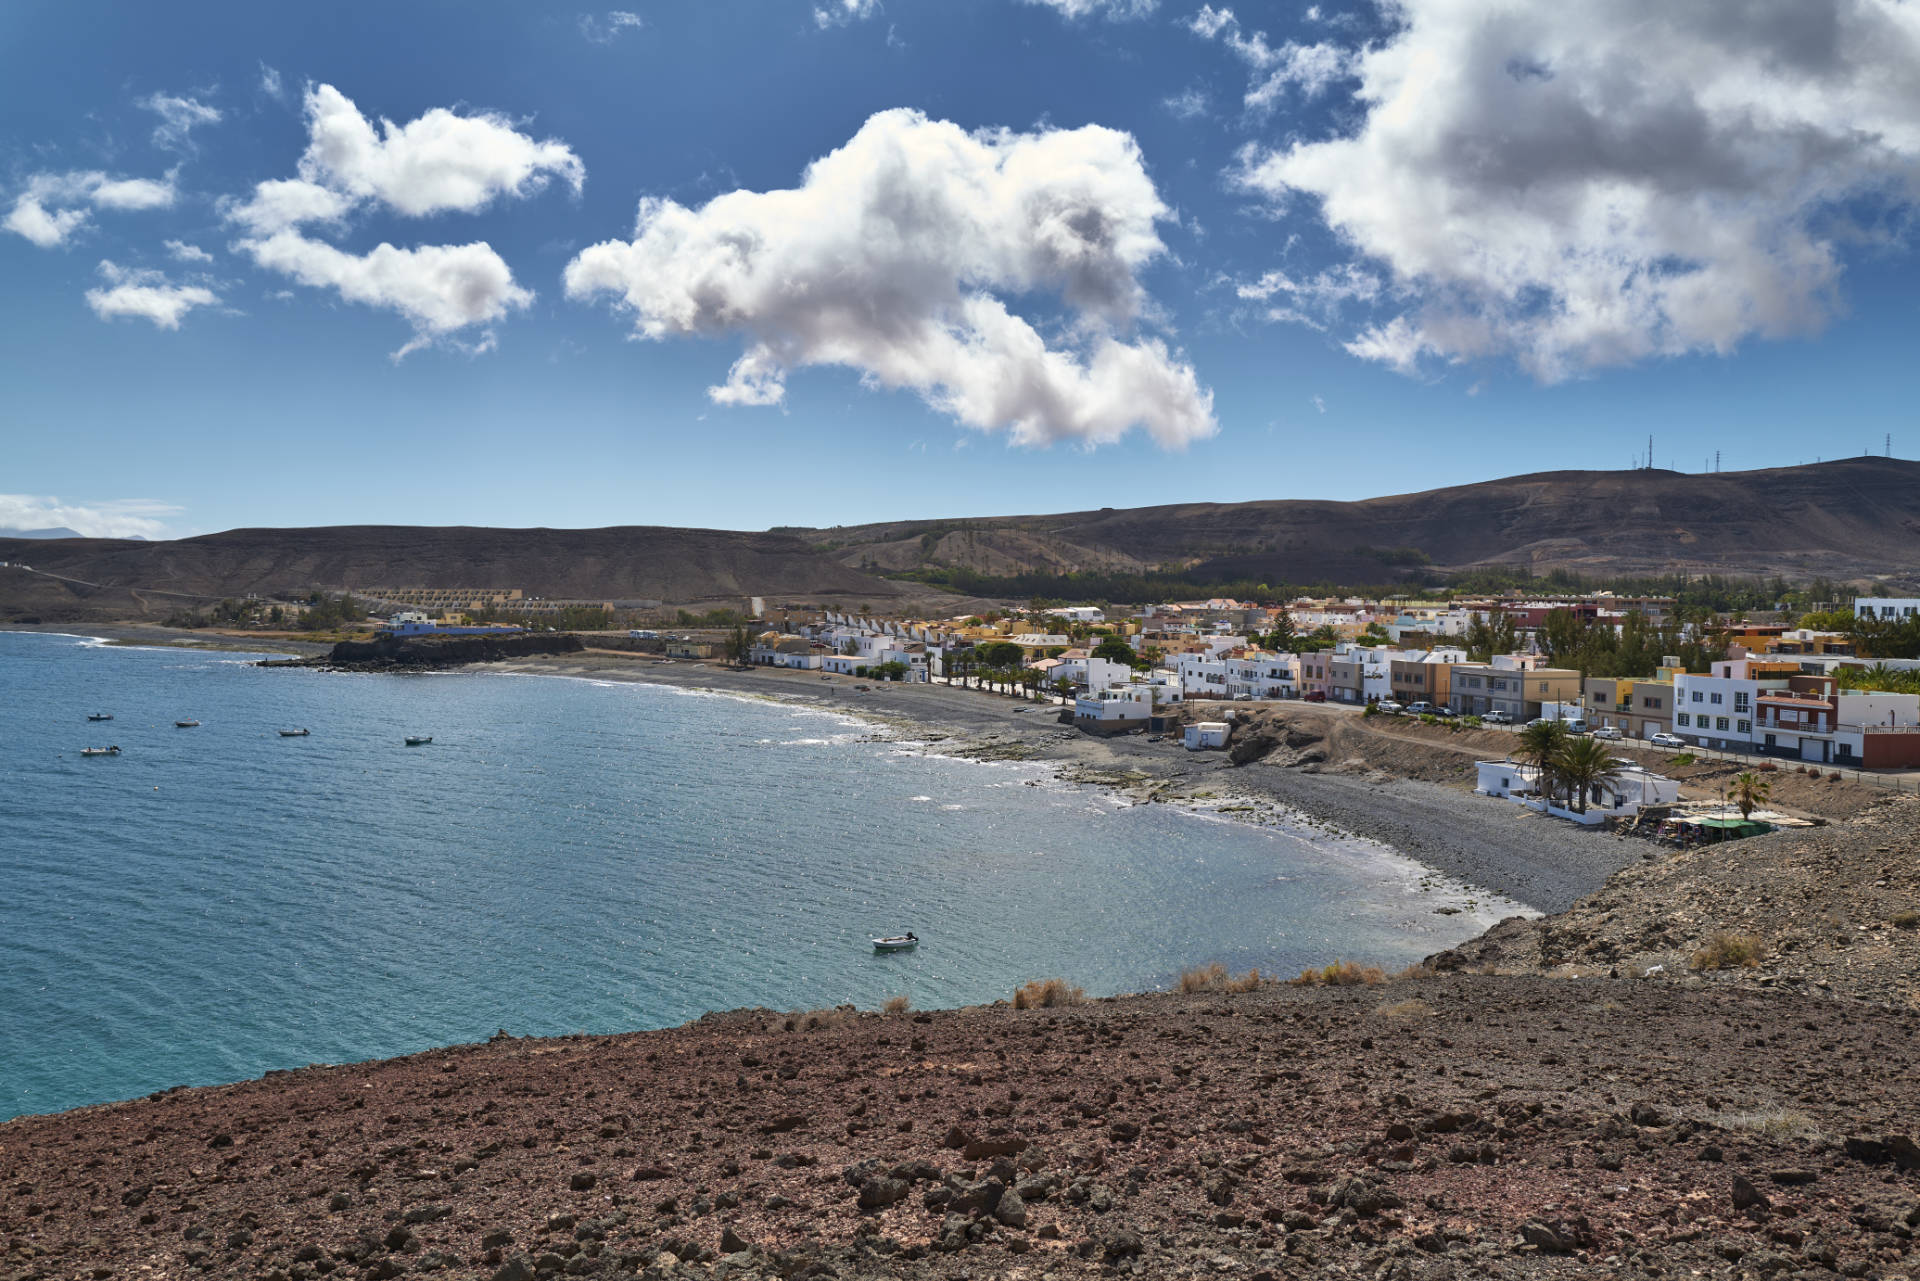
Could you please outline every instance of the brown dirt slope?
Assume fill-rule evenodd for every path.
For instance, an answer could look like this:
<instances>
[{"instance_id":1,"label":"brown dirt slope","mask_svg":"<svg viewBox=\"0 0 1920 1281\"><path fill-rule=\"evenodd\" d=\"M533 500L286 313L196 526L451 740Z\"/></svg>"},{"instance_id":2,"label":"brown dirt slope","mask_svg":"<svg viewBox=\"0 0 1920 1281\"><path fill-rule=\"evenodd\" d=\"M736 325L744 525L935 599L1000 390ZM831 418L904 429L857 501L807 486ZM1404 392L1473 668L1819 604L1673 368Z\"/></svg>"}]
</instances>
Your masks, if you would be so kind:
<instances>
[{"instance_id":1,"label":"brown dirt slope","mask_svg":"<svg viewBox=\"0 0 1920 1281\"><path fill-rule=\"evenodd\" d=\"M1616 874L1605 888L1561 914L1537 920L1510 920L1442 958L1438 963L1507 972L1538 971L1642 975L1657 965L1663 982L1691 975L1727 985L1788 987L1860 997L1920 1009L1920 798L1882 794L1850 821L1815 829L1784 830L1753 839L1683 851L1651 846L1647 859ZM1715 967L1702 953L1716 937L1753 939L1752 961Z\"/></svg>"},{"instance_id":2,"label":"brown dirt slope","mask_svg":"<svg viewBox=\"0 0 1920 1281\"><path fill-rule=\"evenodd\" d=\"M1016 532L1033 551L1026 569L1104 569L1126 564L1192 566L1202 575L1282 582L1379 582L1404 572L1405 564L1381 553L1412 547L1446 569L1497 564L1568 568L1597 575L1684 571L1913 580L1920 553L1920 461L1865 457L1811 465L1703 475L1663 471L1571 471L1544 473L1357 502L1279 501L1179 505L962 521L902 522L818 531L850 566L874 559L897 569L912 563L946 564L1005 574L1012 548L995 537Z\"/></svg>"},{"instance_id":3,"label":"brown dirt slope","mask_svg":"<svg viewBox=\"0 0 1920 1281\"><path fill-rule=\"evenodd\" d=\"M1452 1278L1560 1276L1901 1276L1920 1220L1920 1080L1890 1068L1920 1037L1920 1015L1777 994L1457 975L1367 987L1131 998L1051 1009L786 1019L763 1011L711 1017L679 1029L618 1037L496 1041L380 1063L305 1070L0 1126L7 1181L0 1199L1 1274L20 1277L159 1275L388 1278L402 1275L732 1277L1174 1276Z\"/></svg>"}]
</instances>

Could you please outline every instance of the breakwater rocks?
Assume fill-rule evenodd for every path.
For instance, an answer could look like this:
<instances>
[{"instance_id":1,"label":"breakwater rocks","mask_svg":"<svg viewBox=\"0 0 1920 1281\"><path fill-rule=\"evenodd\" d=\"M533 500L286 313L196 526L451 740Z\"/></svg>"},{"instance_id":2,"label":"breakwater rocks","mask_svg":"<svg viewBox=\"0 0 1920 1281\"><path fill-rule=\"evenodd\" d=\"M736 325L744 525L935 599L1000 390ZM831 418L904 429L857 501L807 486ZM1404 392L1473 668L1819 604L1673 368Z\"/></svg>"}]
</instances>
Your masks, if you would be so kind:
<instances>
[{"instance_id":1,"label":"breakwater rocks","mask_svg":"<svg viewBox=\"0 0 1920 1281\"><path fill-rule=\"evenodd\" d=\"M325 670L365 672L372 671L420 670L579 652L585 647L578 636L570 633L534 633L502 636L447 636L383 637L368 641L342 641L326 655L291 662L277 661L260 665L317 667Z\"/></svg>"},{"instance_id":2,"label":"breakwater rocks","mask_svg":"<svg viewBox=\"0 0 1920 1281\"><path fill-rule=\"evenodd\" d=\"M776 1278L1358 1278L1397 1281L1554 1277L1908 1277L1920 1218L1920 1077L1899 1067L1920 1031L1915 1011L1644 981L1501 979L1457 974L1352 986L1148 996L1025 1010L997 1007L901 1014L730 1012L661 1032L534 1041L509 1038L384 1062L304 1068L233 1086L165 1092L140 1101L0 1124L8 1171L0 1216L0 1276L458 1277L772 1281Z\"/></svg>"}]
</instances>

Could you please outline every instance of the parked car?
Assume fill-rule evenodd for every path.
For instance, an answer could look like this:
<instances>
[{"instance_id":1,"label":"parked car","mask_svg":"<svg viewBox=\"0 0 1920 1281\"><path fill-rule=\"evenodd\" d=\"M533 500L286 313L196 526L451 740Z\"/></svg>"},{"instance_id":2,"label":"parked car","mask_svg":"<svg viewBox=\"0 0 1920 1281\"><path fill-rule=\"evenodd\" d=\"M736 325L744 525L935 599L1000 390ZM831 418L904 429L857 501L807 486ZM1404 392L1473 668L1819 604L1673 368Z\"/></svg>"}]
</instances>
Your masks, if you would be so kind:
<instances>
[{"instance_id":1,"label":"parked car","mask_svg":"<svg viewBox=\"0 0 1920 1281\"><path fill-rule=\"evenodd\" d=\"M1481 714L1481 719L1484 724L1505 725L1511 725L1515 718L1508 712L1495 709Z\"/></svg>"},{"instance_id":2,"label":"parked car","mask_svg":"<svg viewBox=\"0 0 1920 1281\"><path fill-rule=\"evenodd\" d=\"M1311 691L1304 695L1304 701L1323 703L1327 701L1326 694L1322 691Z\"/></svg>"},{"instance_id":3,"label":"parked car","mask_svg":"<svg viewBox=\"0 0 1920 1281\"><path fill-rule=\"evenodd\" d=\"M1674 734L1667 732L1657 732L1649 737L1648 741L1652 745L1658 747L1678 749L1686 746L1685 740Z\"/></svg>"},{"instance_id":4,"label":"parked car","mask_svg":"<svg viewBox=\"0 0 1920 1281\"><path fill-rule=\"evenodd\" d=\"M1408 705L1406 709L1407 713L1413 715L1426 715L1435 713L1435 706L1430 702L1423 700Z\"/></svg>"},{"instance_id":5,"label":"parked car","mask_svg":"<svg viewBox=\"0 0 1920 1281\"><path fill-rule=\"evenodd\" d=\"M1603 740L1614 741L1624 739L1625 735L1619 728L1612 726L1600 726L1591 731L1592 737Z\"/></svg>"},{"instance_id":6,"label":"parked car","mask_svg":"<svg viewBox=\"0 0 1920 1281\"><path fill-rule=\"evenodd\" d=\"M1453 718L1459 714L1451 707L1444 705L1436 705L1433 709L1431 714L1437 717L1444 718Z\"/></svg>"},{"instance_id":7,"label":"parked car","mask_svg":"<svg viewBox=\"0 0 1920 1281\"><path fill-rule=\"evenodd\" d=\"M1404 710L1401 704L1393 700L1380 700L1375 705L1377 711L1387 714L1399 714Z\"/></svg>"}]
</instances>

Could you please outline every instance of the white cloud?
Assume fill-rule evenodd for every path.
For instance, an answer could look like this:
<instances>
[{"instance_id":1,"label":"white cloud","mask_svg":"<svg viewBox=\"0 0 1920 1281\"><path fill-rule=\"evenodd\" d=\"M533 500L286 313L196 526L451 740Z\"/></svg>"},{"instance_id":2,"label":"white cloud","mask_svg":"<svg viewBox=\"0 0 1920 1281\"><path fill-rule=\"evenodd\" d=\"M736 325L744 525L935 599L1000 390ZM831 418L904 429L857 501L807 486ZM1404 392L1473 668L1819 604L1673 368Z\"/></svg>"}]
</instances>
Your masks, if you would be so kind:
<instances>
[{"instance_id":1,"label":"white cloud","mask_svg":"<svg viewBox=\"0 0 1920 1281\"><path fill-rule=\"evenodd\" d=\"M1326 405L1324 399L1321 395L1316 394L1310 397L1310 403L1313 405L1317 412L1324 415L1326 411Z\"/></svg>"},{"instance_id":2,"label":"white cloud","mask_svg":"<svg viewBox=\"0 0 1920 1281\"><path fill-rule=\"evenodd\" d=\"M163 179L114 179L99 171L75 171L61 174L42 173L31 176L0 225L45 249L62 245L89 221L88 207L121 211L135 211L169 207L176 198L172 172Z\"/></svg>"},{"instance_id":3,"label":"white cloud","mask_svg":"<svg viewBox=\"0 0 1920 1281\"><path fill-rule=\"evenodd\" d=\"M610 44L627 30L641 28L644 24L639 15L628 11L612 10L602 15L582 14L577 22L583 36L591 42L599 44Z\"/></svg>"},{"instance_id":4,"label":"white cloud","mask_svg":"<svg viewBox=\"0 0 1920 1281\"><path fill-rule=\"evenodd\" d=\"M127 317L148 319L158 328L176 330L186 313L195 307L218 304L219 297L206 287L173 284L160 271L123 268L103 259L97 268L108 287L88 290L85 296L90 307L102 319Z\"/></svg>"},{"instance_id":5,"label":"white cloud","mask_svg":"<svg viewBox=\"0 0 1920 1281\"><path fill-rule=\"evenodd\" d=\"M218 123L222 118L222 112L195 99L156 92L148 97L136 100L135 105L159 115L161 121L154 129L152 140L155 146L174 151L192 151L191 131L196 127Z\"/></svg>"},{"instance_id":6,"label":"white cloud","mask_svg":"<svg viewBox=\"0 0 1920 1281\"><path fill-rule=\"evenodd\" d=\"M584 182L584 165L559 141L536 142L498 114L461 116L437 107L404 126L382 119L378 131L342 93L323 84L305 94L310 142L298 165L299 177L258 183L250 200L225 202L223 215L246 234L236 245L259 265L313 287L334 288L348 301L395 310L412 322L416 335L395 357L436 340L449 340L463 328L490 323L528 305L534 295L516 284L505 261L485 242L400 249L385 243L360 256L307 236L301 229L312 222L338 228L359 208L377 205L410 217L482 210L501 197L528 198L557 175L577 193ZM464 346L470 353L492 349L491 334Z\"/></svg>"},{"instance_id":7,"label":"white cloud","mask_svg":"<svg viewBox=\"0 0 1920 1281\"><path fill-rule=\"evenodd\" d=\"M1191 120L1204 117L1209 114L1209 100L1207 94L1201 89L1193 87L1163 99L1162 105L1169 113L1182 120Z\"/></svg>"},{"instance_id":8,"label":"white cloud","mask_svg":"<svg viewBox=\"0 0 1920 1281\"><path fill-rule=\"evenodd\" d=\"M65 527L90 538L161 538L169 535L163 518L180 515L183 508L149 499L126 499L74 504L65 503L56 497L20 494L0 494L0 528L31 530Z\"/></svg>"},{"instance_id":9,"label":"white cloud","mask_svg":"<svg viewBox=\"0 0 1920 1281\"><path fill-rule=\"evenodd\" d=\"M194 263L207 263L213 260L212 255L198 246L173 239L168 239L163 242L171 257L178 261Z\"/></svg>"},{"instance_id":10,"label":"white cloud","mask_svg":"<svg viewBox=\"0 0 1920 1281\"><path fill-rule=\"evenodd\" d=\"M261 240L242 242L259 266L288 275L307 286L336 289L346 301L398 311L414 325L416 338L396 353L396 359L435 339L472 325L493 322L530 303L534 295L514 284L510 268L487 243L400 249L384 242L365 255L353 255L288 229Z\"/></svg>"},{"instance_id":11,"label":"white cloud","mask_svg":"<svg viewBox=\"0 0 1920 1281\"><path fill-rule=\"evenodd\" d=\"M1430 357L1510 356L1542 381L1662 355L1730 351L1749 336L1780 337L1817 329L1835 308L1842 244L1859 209L1911 206L1920 177L1920 7L1893 0L1835 0L1760 7L1734 0L1672 5L1650 0L1509 0L1496 20L1472 0L1393 0L1394 34L1351 54L1363 116L1350 134L1250 153L1238 178L1282 209L1310 197L1328 226L1359 254L1384 268L1415 305L1356 336L1348 350L1408 370Z\"/></svg>"},{"instance_id":12,"label":"white cloud","mask_svg":"<svg viewBox=\"0 0 1920 1281\"><path fill-rule=\"evenodd\" d=\"M881 8L880 0L828 0L814 6L813 17L816 26L822 29L868 19L877 15Z\"/></svg>"},{"instance_id":13,"label":"white cloud","mask_svg":"<svg viewBox=\"0 0 1920 1281\"><path fill-rule=\"evenodd\" d=\"M258 65L260 71L259 84L260 90L269 97L281 102L287 101L287 95L282 77L278 70L262 62Z\"/></svg>"},{"instance_id":14,"label":"white cloud","mask_svg":"<svg viewBox=\"0 0 1920 1281\"><path fill-rule=\"evenodd\" d=\"M1156 338L1123 338L1149 304L1136 273L1165 252L1155 224L1169 217L1130 135L1095 126L1066 130L975 132L903 109L877 113L841 148L811 164L796 189L727 193L694 210L663 198L642 201L633 241L609 241L584 250L565 269L567 294L579 300L609 294L632 313L637 334L649 339L740 334L747 348L712 398L721 404L773 404L783 400L787 371L806 365L849 366L872 385L913 389L933 406L980 430L1006 429L1016 443L1111 442L1138 425L1166 446L1179 446L1215 432L1211 392L1201 389L1193 368ZM1052 339L1007 307L1009 298L1058 297L1065 314Z\"/></svg>"},{"instance_id":15,"label":"white cloud","mask_svg":"<svg viewBox=\"0 0 1920 1281\"><path fill-rule=\"evenodd\" d=\"M584 181L584 166L567 146L555 140L538 142L515 129L507 117L491 113L463 116L438 107L402 126L382 118L378 131L347 97L331 85L309 89L305 99L310 143L298 166L301 178L356 198L376 200L401 214L417 217L448 211L475 212L502 195L524 198L542 190L551 176L559 176L578 194Z\"/></svg>"},{"instance_id":16,"label":"white cloud","mask_svg":"<svg viewBox=\"0 0 1920 1281\"><path fill-rule=\"evenodd\" d=\"M1281 270L1269 270L1257 280L1235 286L1237 296L1246 301L1271 303L1265 315L1270 321L1302 324L1324 332L1338 317L1348 303L1371 304L1381 297L1384 285L1378 276L1352 263L1325 269L1311 277L1296 278Z\"/></svg>"},{"instance_id":17,"label":"white cloud","mask_svg":"<svg viewBox=\"0 0 1920 1281\"><path fill-rule=\"evenodd\" d=\"M1157 8L1158 0L1025 0L1025 3L1043 5L1054 10L1066 19L1078 19L1097 14L1115 21L1138 19L1149 15Z\"/></svg>"},{"instance_id":18,"label":"white cloud","mask_svg":"<svg viewBox=\"0 0 1920 1281\"><path fill-rule=\"evenodd\" d=\"M1301 44L1292 40L1277 48L1270 45L1263 30L1247 34L1232 9L1204 5L1186 24L1194 33L1206 39L1220 39L1232 53L1252 69L1253 79L1243 101L1249 111L1262 114L1272 109L1290 88L1298 88L1304 97L1313 98L1353 73L1355 54L1330 43Z\"/></svg>"}]
</instances>

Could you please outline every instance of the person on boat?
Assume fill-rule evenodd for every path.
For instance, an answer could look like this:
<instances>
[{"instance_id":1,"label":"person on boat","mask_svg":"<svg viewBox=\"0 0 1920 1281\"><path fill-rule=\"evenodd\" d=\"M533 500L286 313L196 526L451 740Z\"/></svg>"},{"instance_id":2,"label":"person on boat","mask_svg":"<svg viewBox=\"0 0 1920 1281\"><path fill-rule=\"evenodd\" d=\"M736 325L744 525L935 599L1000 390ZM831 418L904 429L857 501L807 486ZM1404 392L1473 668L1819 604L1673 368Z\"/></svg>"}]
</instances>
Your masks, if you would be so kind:
<instances>
[{"instance_id":1,"label":"person on boat","mask_svg":"<svg viewBox=\"0 0 1920 1281\"><path fill-rule=\"evenodd\" d=\"M917 941L916 937L910 930L904 937L910 941Z\"/></svg>"}]
</instances>

